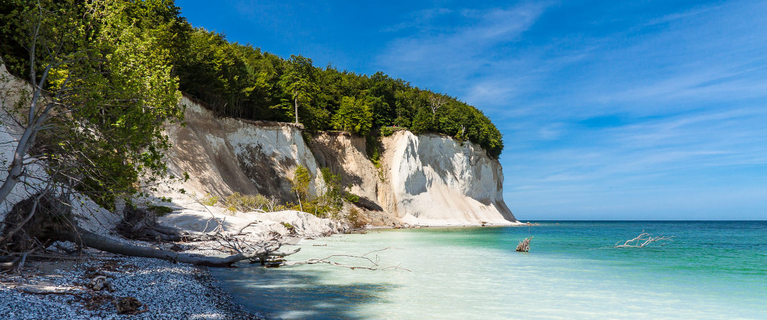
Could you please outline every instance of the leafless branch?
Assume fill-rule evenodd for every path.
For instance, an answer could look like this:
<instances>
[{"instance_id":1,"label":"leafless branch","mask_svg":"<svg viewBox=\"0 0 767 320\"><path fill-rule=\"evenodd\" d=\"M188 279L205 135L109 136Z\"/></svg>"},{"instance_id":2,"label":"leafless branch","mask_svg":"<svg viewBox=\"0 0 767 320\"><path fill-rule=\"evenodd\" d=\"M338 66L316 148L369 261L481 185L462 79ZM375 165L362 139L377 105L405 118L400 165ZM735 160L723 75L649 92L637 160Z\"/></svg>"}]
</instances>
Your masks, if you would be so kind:
<instances>
[{"instance_id":1,"label":"leafless branch","mask_svg":"<svg viewBox=\"0 0 767 320\"><path fill-rule=\"evenodd\" d=\"M327 264L333 266L351 269L352 270L360 269L369 270L402 270L411 272L409 269L403 268L399 265L395 266L380 266L380 258L377 254L372 258L368 256L371 254L387 250L393 249L391 246L386 248L380 249L369 252L362 255L336 254L330 255L324 258L316 258L299 261L285 262L284 266L308 265L319 264ZM332 258L349 258L366 263L368 265L354 265L333 261Z\"/></svg>"},{"instance_id":2,"label":"leafless branch","mask_svg":"<svg viewBox=\"0 0 767 320\"><path fill-rule=\"evenodd\" d=\"M655 242L668 241L673 241L674 236L662 236L664 235L654 237L647 233L643 231L638 236L632 239L625 241L624 244L619 244L620 242L616 243L615 248L642 248L650 244Z\"/></svg>"}]
</instances>

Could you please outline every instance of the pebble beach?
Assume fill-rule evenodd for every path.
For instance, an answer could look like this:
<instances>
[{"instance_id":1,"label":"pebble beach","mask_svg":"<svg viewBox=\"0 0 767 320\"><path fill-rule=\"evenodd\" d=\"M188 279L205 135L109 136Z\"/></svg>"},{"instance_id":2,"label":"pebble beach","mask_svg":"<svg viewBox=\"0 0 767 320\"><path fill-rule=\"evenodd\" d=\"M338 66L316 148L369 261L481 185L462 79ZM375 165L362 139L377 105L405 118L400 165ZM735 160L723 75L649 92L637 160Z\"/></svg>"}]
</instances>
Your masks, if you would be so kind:
<instances>
[{"instance_id":1,"label":"pebble beach","mask_svg":"<svg viewBox=\"0 0 767 320\"><path fill-rule=\"evenodd\" d=\"M79 260L50 262L28 262L20 274L0 274L0 318L7 319L265 319L259 315L248 312L231 302L231 298L218 287L206 268L154 259L121 256L101 253L89 253ZM131 297L141 305L128 314L118 314L118 303ZM104 279L108 284L99 290L94 290L94 278Z\"/></svg>"}]
</instances>

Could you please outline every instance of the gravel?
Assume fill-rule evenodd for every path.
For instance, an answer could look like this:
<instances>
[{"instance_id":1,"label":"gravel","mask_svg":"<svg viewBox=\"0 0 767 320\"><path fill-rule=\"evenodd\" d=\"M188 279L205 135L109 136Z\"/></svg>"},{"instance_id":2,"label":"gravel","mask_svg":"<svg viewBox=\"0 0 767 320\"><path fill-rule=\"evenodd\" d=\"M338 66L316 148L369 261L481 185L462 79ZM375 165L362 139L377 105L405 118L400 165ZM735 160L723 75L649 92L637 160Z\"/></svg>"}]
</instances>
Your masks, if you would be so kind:
<instances>
[{"instance_id":1,"label":"gravel","mask_svg":"<svg viewBox=\"0 0 767 320\"><path fill-rule=\"evenodd\" d=\"M0 274L0 318L17 319L265 319L259 315L248 313L232 302L230 297L218 287L206 268L154 259L90 253L80 262L35 262L24 268L24 274ZM144 312L133 315L118 315L116 301L127 297L135 298L144 305L137 310ZM95 291L89 287L92 279L100 276L105 277L112 290Z\"/></svg>"}]
</instances>

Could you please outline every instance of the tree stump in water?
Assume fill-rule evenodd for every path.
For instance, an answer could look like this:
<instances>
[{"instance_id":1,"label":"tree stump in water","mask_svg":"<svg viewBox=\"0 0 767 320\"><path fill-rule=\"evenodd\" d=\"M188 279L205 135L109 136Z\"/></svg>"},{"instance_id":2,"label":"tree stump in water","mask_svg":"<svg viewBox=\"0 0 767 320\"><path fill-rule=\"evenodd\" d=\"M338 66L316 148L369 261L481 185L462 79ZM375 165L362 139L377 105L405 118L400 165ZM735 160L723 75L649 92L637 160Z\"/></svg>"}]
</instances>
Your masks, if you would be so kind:
<instances>
[{"instance_id":1,"label":"tree stump in water","mask_svg":"<svg viewBox=\"0 0 767 320\"><path fill-rule=\"evenodd\" d=\"M533 237L529 237L531 238L525 238L522 242L521 240L516 248L517 253L518 252L529 252L530 248L530 242Z\"/></svg>"}]
</instances>

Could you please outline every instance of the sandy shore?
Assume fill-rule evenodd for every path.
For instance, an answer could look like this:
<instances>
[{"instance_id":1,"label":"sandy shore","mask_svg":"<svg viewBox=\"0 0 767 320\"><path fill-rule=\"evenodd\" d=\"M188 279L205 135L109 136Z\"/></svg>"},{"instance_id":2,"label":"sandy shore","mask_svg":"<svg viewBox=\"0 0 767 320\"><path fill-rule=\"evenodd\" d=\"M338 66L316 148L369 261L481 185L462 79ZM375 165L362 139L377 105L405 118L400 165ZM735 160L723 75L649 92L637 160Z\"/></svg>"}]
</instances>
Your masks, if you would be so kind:
<instances>
[{"instance_id":1,"label":"sandy shore","mask_svg":"<svg viewBox=\"0 0 767 320\"><path fill-rule=\"evenodd\" d=\"M53 262L29 262L19 274L0 274L0 318L17 319L245 319L264 319L259 315L250 313L233 303L230 296L218 287L206 268L154 259L121 256L91 251L77 259ZM135 315L118 315L117 301L128 297L134 298L142 304ZM98 277L103 277L111 288L97 291L90 284Z\"/></svg>"}]
</instances>

